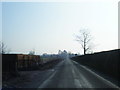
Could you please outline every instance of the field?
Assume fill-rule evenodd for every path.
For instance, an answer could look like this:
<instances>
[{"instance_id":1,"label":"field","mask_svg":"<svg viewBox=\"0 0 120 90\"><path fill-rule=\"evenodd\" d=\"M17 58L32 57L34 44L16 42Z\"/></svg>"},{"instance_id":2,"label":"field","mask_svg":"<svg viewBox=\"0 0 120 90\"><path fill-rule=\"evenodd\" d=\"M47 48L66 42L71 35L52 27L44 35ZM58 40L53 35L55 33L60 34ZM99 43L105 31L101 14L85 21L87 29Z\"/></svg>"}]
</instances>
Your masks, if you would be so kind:
<instances>
[{"instance_id":1,"label":"field","mask_svg":"<svg viewBox=\"0 0 120 90\"><path fill-rule=\"evenodd\" d=\"M13 62L12 66L13 64L14 66L15 67L10 69L10 70L14 69L13 70L12 72L8 70L6 71L5 69L5 73L3 70L2 75L2 87L9 87L7 88L12 87L17 87L21 86L21 82L26 83L28 83L28 81L31 85L31 87L37 86L34 84L33 86L33 81L36 82L38 82L42 80L42 78L40 78L40 76L42 77L43 74L44 76L44 71L48 70L49 73L49 69L51 69L61 61L61 59L59 58L53 58L47 57L45 58L41 57L41 61L42 61L38 67L33 69L30 68L26 69L25 68L19 69L16 71L16 68ZM25 85L23 84L22 84L23 86L22 87ZM33 76L37 75L36 76L36 77ZM5 65L4 66L5 68ZM39 86L39 83L38 84Z\"/></svg>"},{"instance_id":2,"label":"field","mask_svg":"<svg viewBox=\"0 0 120 90\"><path fill-rule=\"evenodd\" d=\"M13 77L19 76L19 72L22 71L28 71L43 70L48 69L52 67L58 63L61 59L59 57L55 58L57 57L41 57L37 55L32 55L16 54L3 54L2 57L3 57L2 60L2 77L3 81Z\"/></svg>"}]
</instances>

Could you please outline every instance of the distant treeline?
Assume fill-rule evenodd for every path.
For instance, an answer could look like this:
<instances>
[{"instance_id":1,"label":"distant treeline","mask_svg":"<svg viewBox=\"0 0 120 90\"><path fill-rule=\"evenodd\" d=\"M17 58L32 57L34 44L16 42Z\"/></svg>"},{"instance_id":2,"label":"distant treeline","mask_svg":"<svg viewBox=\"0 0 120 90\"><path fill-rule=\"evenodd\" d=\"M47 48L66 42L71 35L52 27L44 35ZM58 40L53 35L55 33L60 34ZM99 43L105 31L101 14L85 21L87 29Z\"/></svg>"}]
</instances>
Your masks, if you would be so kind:
<instances>
[{"instance_id":1,"label":"distant treeline","mask_svg":"<svg viewBox=\"0 0 120 90\"><path fill-rule=\"evenodd\" d=\"M77 56L70 59L72 59L83 65L87 66L96 70L103 73L108 75L120 81L120 77L119 79L120 75L120 49L115 50L107 51L106 51L98 53L90 54L79 56Z\"/></svg>"}]
</instances>

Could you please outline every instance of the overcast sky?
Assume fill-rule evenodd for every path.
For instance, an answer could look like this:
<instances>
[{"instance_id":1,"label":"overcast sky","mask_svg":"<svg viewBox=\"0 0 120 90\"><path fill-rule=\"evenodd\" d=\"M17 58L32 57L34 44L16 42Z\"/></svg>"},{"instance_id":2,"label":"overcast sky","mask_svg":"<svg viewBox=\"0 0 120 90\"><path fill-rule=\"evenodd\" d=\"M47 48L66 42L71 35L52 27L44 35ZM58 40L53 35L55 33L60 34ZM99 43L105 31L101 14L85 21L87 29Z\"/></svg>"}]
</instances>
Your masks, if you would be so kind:
<instances>
[{"instance_id":1,"label":"overcast sky","mask_svg":"<svg viewBox=\"0 0 120 90\"><path fill-rule=\"evenodd\" d=\"M31 50L35 50L36 54L51 53L58 53L58 50L66 50L75 53L83 53L79 43L75 40L75 35L78 34L80 29L86 29L86 28L90 31L93 38L93 50L94 52L105 51L115 49L119 48L118 47L118 2L97 2L93 1L95 2L6 2L2 3L2 15L2 39L5 44L6 44L8 49L11 49L11 53L27 53Z\"/></svg>"}]
</instances>

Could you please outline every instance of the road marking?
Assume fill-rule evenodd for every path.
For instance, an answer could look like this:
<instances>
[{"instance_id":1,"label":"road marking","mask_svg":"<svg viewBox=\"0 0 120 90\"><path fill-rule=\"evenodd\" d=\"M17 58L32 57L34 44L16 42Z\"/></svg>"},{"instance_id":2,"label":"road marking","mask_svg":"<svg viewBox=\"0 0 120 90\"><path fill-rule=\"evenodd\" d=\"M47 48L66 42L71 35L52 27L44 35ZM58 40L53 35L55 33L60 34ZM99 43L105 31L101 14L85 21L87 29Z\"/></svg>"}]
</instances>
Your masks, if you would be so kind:
<instances>
[{"instance_id":1,"label":"road marking","mask_svg":"<svg viewBox=\"0 0 120 90\"><path fill-rule=\"evenodd\" d=\"M111 85L115 88L119 88L120 90L120 88L111 82L102 77L91 70L86 67L82 65L80 66L82 67L93 74L94 75L106 82Z\"/></svg>"},{"instance_id":2,"label":"road marking","mask_svg":"<svg viewBox=\"0 0 120 90\"><path fill-rule=\"evenodd\" d=\"M74 83L77 89L78 88L82 88L80 81L78 79L74 79Z\"/></svg>"},{"instance_id":3,"label":"road marking","mask_svg":"<svg viewBox=\"0 0 120 90\"><path fill-rule=\"evenodd\" d=\"M52 69L47 70L50 71L54 72L56 70Z\"/></svg>"},{"instance_id":4,"label":"road marking","mask_svg":"<svg viewBox=\"0 0 120 90\"><path fill-rule=\"evenodd\" d=\"M62 61L58 64L56 65L54 69L50 70L53 71L54 71L52 75L51 75L44 81L43 82L38 88L46 88L47 85L47 83L48 85L51 80L55 75L57 71L57 68L61 66L65 60Z\"/></svg>"},{"instance_id":5,"label":"road marking","mask_svg":"<svg viewBox=\"0 0 120 90\"><path fill-rule=\"evenodd\" d=\"M72 68L72 73L75 74L74 70Z\"/></svg>"},{"instance_id":6,"label":"road marking","mask_svg":"<svg viewBox=\"0 0 120 90\"><path fill-rule=\"evenodd\" d=\"M82 88L82 86L80 82L77 78L75 74L76 74L74 70L74 68L72 68L72 72L74 80L74 84L76 87L77 88ZM73 66L73 65L72 64L72 66Z\"/></svg>"},{"instance_id":7,"label":"road marking","mask_svg":"<svg viewBox=\"0 0 120 90\"><path fill-rule=\"evenodd\" d=\"M75 61L72 61L76 64L80 64Z\"/></svg>"},{"instance_id":8,"label":"road marking","mask_svg":"<svg viewBox=\"0 0 120 90\"><path fill-rule=\"evenodd\" d=\"M78 70L79 69L74 66L73 67L75 68L72 68L72 71L74 79L75 84L77 88L86 88L84 87L92 88L92 86L86 79ZM81 78L82 79L76 79L80 77L76 76L77 74L77 72L76 74L74 69L76 69L78 72Z\"/></svg>"},{"instance_id":9,"label":"road marking","mask_svg":"<svg viewBox=\"0 0 120 90\"><path fill-rule=\"evenodd\" d=\"M111 82L102 77L94 72L88 68L80 64L78 65L91 73L95 76L96 76L102 80L106 82L110 85L111 85L115 88L116 88L120 89L120 87L117 86ZM77 62L73 61L73 62L79 64Z\"/></svg>"},{"instance_id":10,"label":"road marking","mask_svg":"<svg viewBox=\"0 0 120 90\"><path fill-rule=\"evenodd\" d=\"M50 76L48 77L50 78L46 78L48 79L44 81L38 88L44 88L48 85L46 84L49 84L50 80L53 78L56 73L56 71Z\"/></svg>"}]
</instances>

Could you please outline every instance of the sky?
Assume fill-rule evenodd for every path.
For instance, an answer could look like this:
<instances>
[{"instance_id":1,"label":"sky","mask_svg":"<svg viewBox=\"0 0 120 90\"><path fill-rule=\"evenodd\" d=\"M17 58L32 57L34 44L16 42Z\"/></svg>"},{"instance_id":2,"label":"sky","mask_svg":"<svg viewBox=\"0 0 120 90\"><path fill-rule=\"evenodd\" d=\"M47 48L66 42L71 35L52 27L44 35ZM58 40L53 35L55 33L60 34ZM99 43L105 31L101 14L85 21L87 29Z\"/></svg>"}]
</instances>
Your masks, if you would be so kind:
<instances>
[{"instance_id":1,"label":"sky","mask_svg":"<svg viewBox=\"0 0 120 90\"><path fill-rule=\"evenodd\" d=\"M80 45L76 40L75 35L79 34L79 30L84 29L88 29L93 37L92 41L93 45L93 52L97 52L110 50L117 49L118 47L118 2L103 2L105 1L99 2L94 1L92 2L2 2L2 7L0 2L0 10L2 13L2 17L2 28L0 28L2 32L2 37L0 37L12 54L13 53L25 53L25 54L29 53L29 51L33 50L38 54L48 53L49 54L58 53L58 50L65 50L74 53L78 53L82 54L83 52Z\"/></svg>"}]
</instances>

